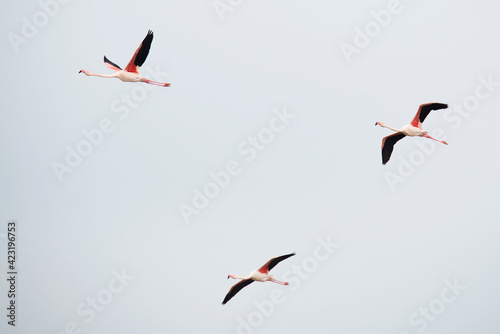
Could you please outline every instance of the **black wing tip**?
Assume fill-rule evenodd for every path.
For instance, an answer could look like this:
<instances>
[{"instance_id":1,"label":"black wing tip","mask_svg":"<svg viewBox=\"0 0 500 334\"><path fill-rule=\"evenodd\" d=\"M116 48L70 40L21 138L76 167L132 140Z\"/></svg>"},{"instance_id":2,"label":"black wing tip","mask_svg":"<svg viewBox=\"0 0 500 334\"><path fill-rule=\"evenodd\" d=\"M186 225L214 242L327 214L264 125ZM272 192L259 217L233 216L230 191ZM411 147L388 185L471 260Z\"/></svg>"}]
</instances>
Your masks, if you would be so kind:
<instances>
[{"instance_id":1,"label":"black wing tip","mask_svg":"<svg viewBox=\"0 0 500 334\"><path fill-rule=\"evenodd\" d=\"M145 40L150 40L151 42L154 36L154 31L152 30L148 30L147 34L145 38Z\"/></svg>"},{"instance_id":2,"label":"black wing tip","mask_svg":"<svg viewBox=\"0 0 500 334\"><path fill-rule=\"evenodd\" d=\"M429 103L425 103L420 106L421 107L430 107L433 109L431 110L436 110L448 108L449 106L448 104L437 102L433 102Z\"/></svg>"},{"instance_id":3,"label":"black wing tip","mask_svg":"<svg viewBox=\"0 0 500 334\"><path fill-rule=\"evenodd\" d=\"M390 159L393 151L394 145L400 140L407 136L406 135L400 132L398 132L391 135L384 137L382 141L382 164L385 165Z\"/></svg>"},{"instance_id":4,"label":"black wing tip","mask_svg":"<svg viewBox=\"0 0 500 334\"><path fill-rule=\"evenodd\" d=\"M391 157L392 151L391 154L390 153L388 157L386 153L385 157L383 152L382 156L382 165L386 165L390 159Z\"/></svg>"},{"instance_id":5,"label":"black wing tip","mask_svg":"<svg viewBox=\"0 0 500 334\"><path fill-rule=\"evenodd\" d=\"M141 67L145 61L149 53L150 49L153 39L153 32L152 30L148 30L148 32L146 36L143 40L135 56L134 62L133 62L135 66Z\"/></svg>"},{"instance_id":6,"label":"black wing tip","mask_svg":"<svg viewBox=\"0 0 500 334\"><path fill-rule=\"evenodd\" d=\"M442 103L434 103L434 104L437 109L443 109L448 108L448 104Z\"/></svg>"},{"instance_id":7,"label":"black wing tip","mask_svg":"<svg viewBox=\"0 0 500 334\"><path fill-rule=\"evenodd\" d=\"M231 289L225 297L221 304L224 305L230 300L232 299L233 296L234 298L234 295L230 295L231 291Z\"/></svg>"},{"instance_id":8,"label":"black wing tip","mask_svg":"<svg viewBox=\"0 0 500 334\"><path fill-rule=\"evenodd\" d=\"M122 70L122 68L115 63L111 61L110 61L105 55L103 59L104 61L104 62L109 64L119 69L120 70Z\"/></svg>"},{"instance_id":9,"label":"black wing tip","mask_svg":"<svg viewBox=\"0 0 500 334\"><path fill-rule=\"evenodd\" d=\"M296 254L295 250L293 253L291 253L279 256L276 257L271 259L267 264L268 264L268 269L269 271L273 269L278 263L287 259L292 256L296 255Z\"/></svg>"},{"instance_id":10,"label":"black wing tip","mask_svg":"<svg viewBox=\"0 0 500 334\"><path fill-rule=\"evenodd\" d=\"M382 152L382 165L386 165L389 160L390 160L392 152L389 153L389 154L385 152Z\"/></svg>"},{"instance_id":11,"label":"black wing tip","mask_svg":"<svg viewBox=\"0 0 500 334\"><path fill-rule=\"evenodd\" d=\"M277 258L282 258L283 260L289 257L296 255L296 254L295 250L294 252L283 255L276 257Z\"/></svg>"}]
</instances>

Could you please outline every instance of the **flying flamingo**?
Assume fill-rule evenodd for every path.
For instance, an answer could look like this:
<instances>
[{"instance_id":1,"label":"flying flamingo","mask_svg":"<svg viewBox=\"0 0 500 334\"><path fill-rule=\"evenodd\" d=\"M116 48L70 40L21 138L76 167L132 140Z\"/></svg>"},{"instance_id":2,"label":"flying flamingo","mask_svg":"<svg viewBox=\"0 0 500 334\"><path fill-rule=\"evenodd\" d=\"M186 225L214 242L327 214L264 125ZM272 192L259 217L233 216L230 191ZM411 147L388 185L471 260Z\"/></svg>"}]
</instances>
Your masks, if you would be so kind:
<instances>
[{"instance_id":1,"label":"flying flamingo","mask_svg":"<svg viewBox=\"0 0 500 334\"><path fill-rule=\"evenodd\" d=\"M388 128L396 132L396 133L383 138L382 143L382 161L384 165L388 162L391 156L394 146L398 141L406 136L418 136L428 138L442 143L448 146L447 142L435 139L428 135L428 132L422 129L422 124L429 113L433 110L438 110L447 108L448 104L436 103L421 104L416 114L411 122L400 129L396 129L386 125L382 122L376 122L375 125Z\"/></svg>"},{"instance_id":2,"label":"flying flamingo","mask_svg":"<svg viewBox=\"0 0 500 334\"><path fill-rule=\"evenodd\" d=\"M293 253L273 258L257 270L252 271L248 276L242 277L235 275L228 275L227 279L231 278L236 279L241 279L241 281L233 285L225 297L222 303L224 305L242 289L248 285L255 281L263 282L270 281L279 284L283 285L287 285L290 283L280 281L273 278L273 276L269 275L269 271L273 268L280 262L290 257L295 255L295 252Z\"/></svg>"},{"instance_id":3,"label":"flying flamingo","mask_svg":"<svg viewBox=\"0 0 500 334\"><path fill-rule=\"evenodd\" d=\"M80 70L79 73L83 73L89 76L95 76L107 78L117 78L125 82L143 82L149 84L166 87L170 87L170 83L162 83L154 81L141 77L138 71L140 66L142 66L148 55L153 38L153 31L149 30L145 38L124 70L114 63L109 60L104 55L104 62L107 67L117 72L110 75L105 75L92 73L86 70Z\"/></svg>"}]
</instances>

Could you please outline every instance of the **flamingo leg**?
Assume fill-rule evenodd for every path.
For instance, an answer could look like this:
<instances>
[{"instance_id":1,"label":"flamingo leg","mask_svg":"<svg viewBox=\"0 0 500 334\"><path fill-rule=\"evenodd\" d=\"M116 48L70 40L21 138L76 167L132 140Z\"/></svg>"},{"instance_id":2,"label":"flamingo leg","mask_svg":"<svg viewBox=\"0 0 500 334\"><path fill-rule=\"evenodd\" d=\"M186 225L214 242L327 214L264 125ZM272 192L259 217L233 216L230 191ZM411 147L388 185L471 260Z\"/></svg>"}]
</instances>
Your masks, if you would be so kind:
<instances>
[{"instance_id":1,"label":"flamingo leg","mask_svg":"<svg viewBox=\"0 0 500 334\"><path fill-rule=\"evenodd\" d=\"M423 137L431 139L438 142L443 143L443 144L447 145L449 144L445 141L438 140L434 138L433 138L430 136L426 134L427 135L423 135Z\"/></svg>"},{"instance_id":2,"label":"flamingo leg","mask_svg":"<svg viewBox=\"0 0 500 334\"><path fill-rule=\"evenodd\" d=\"M146 79L142 79L142 81L148 84L149 84L165 87L170 87L170 83L165 83L157 82L152 80Z\"/></svg>"},{"instance_id":3,"label":"flamingo leg","mask_svg":"<svg viewBox=\"0 0 500 334\"><path fill-rule=\"evenodd\" d=\"M279 284L284 285L289 285L289 282L285 282L277 280L273 278L270 278L269 281Z\"/></svg>"}]
</instances>

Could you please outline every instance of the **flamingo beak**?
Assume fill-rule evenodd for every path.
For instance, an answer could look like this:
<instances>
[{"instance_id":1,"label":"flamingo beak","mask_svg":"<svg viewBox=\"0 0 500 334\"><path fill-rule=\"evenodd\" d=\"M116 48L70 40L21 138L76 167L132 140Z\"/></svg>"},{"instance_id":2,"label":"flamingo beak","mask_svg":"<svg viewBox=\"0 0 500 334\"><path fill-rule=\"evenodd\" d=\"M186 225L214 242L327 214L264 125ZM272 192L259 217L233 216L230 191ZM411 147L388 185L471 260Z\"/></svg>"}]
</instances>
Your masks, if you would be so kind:
<instances>
[{"instance_id":1,"label":"flamingo beak","mask_svg":"<svg viewBox=\"0 0 500 334\"><path fill-rule=\"evenodd\" d=\"M81 70L77 73L82 73L82 70Z\"/></svg>"},{"instance_id":2,"label":"flamingo beak","mask_svg":"<svg viewBox=\"0 0 500 334\"><path fill-rule=\"evenodd\" d=\"M377 123L376 121L375 126L378 125L378 121Z\"/></svg>"},{"instance_id":3,"label":"flamingo beak","mask_svg":"<svg viewBox=\"0 0 500 334\"><path fill-rule=\"evenodd\" d=\"M228 280L230 277L230 275L228 275L227 278Z\"/></svg>"}]
</instances>

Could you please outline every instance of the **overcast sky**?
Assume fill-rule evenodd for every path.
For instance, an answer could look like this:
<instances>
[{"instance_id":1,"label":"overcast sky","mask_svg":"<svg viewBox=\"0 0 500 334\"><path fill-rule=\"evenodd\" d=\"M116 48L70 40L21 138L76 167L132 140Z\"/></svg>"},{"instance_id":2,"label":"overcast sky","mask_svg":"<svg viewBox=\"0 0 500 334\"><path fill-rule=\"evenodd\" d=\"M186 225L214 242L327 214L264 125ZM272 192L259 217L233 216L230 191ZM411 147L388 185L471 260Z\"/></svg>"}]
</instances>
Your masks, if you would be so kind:
<instances>
[{"instance_id":1,"label":"overcast sky","mask_svg":"<svg viewBox=\"0 0 500 334\"><path fill-rule=\"evenodd\" d=\"M189 1L122 1L30 0L0 4L2 79L2 102L0 108L1 190L0 237L2 333L76 334L195 333L259 333L440 334L499 333L500 251L498 123L500 119L500 3L490 0L468 1L464 0L262 1L221 0ZM395 147L391 160L384 167L381 162L380 141L392 131L374 125L377 120L397 128L411 121L421 103L446 102L450 108L429 113L423 127L449 146L420 138L404 138ZM172 83L170 89L78 74L81 69L104 74L113 73L103 65L103 55L124 68L150 28L155 36L141 74L153 80ZM293 251L297 253L271 270L276 279L290 281L289 287L268 282L249 285L224 306L220 304L235 280L226 280L228 274L246 275L270 259ZM16 221L16 327L9 325L8 308L7 230L10 221Z\"/></svg>"}]
</instances>

